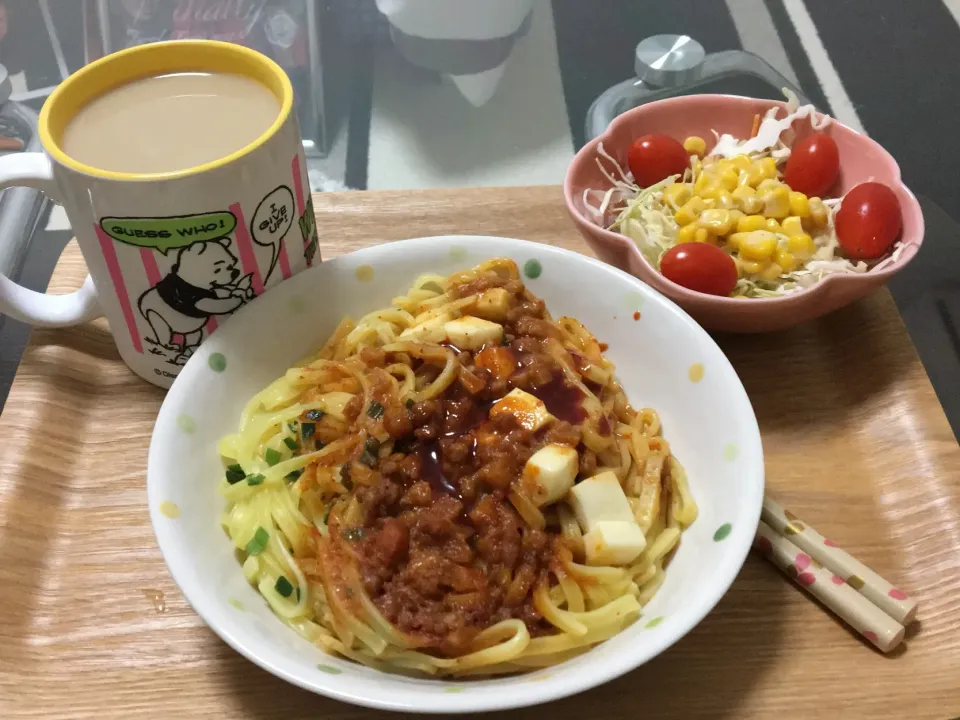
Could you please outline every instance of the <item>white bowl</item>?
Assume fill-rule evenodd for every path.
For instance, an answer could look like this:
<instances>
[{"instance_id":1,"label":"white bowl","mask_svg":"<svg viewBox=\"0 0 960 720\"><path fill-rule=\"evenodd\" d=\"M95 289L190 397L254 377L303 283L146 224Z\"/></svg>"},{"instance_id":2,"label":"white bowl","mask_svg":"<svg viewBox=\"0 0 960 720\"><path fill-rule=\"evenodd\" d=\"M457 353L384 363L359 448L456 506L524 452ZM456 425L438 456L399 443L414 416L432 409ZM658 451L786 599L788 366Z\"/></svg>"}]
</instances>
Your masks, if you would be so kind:
<instances>
[{"instance_id":1,"label":"white bowl","mask_svg":"<svg viewBox=\"0 0 960 720\"><path fill-rule=\"evenodd\" d=\"M637 279L597 260L557 248L505 238L448 236L389 243L328 261L283 283L238 312L204 343L182 370L159 412L149 452L147 484L151 518L163 557L189 603L229 645L266 670L301 687L344 701L381 709L436 713L486 711L533 705L564 697L606 682L647 662L683 637L716 605L741 568L758 524L764 486L764 469L760 436L752 407L735 371L714 341L684 311ZM581 657L525 675L474 681L421 679L385 674L324 653L277 620L261 596L246 582L218 518L225 503L215 490L223 469L216 450L218 437L236 428L240 411L249 398L327 338L344 315L356 316L388 304L423 272L449 273L497 256L510 256L524 269L538 261L543 274L523 278L532 292L544 299L551 314L576 316L604 343L633 406L655 408L662 417L665 438L686 469L701 515L684 534L661 588L634 625ZM691 366L704 368L700 382L691 381Z\"/></svg>"}]
</instances>

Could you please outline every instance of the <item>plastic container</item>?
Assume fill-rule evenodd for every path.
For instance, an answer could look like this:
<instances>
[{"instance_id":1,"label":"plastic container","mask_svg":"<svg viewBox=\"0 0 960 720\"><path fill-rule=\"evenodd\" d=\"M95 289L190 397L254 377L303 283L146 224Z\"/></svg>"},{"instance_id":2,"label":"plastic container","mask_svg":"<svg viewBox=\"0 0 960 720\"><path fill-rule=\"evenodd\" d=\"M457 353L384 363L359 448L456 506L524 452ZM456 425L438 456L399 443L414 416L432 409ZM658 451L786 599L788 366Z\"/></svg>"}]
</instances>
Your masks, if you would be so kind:
<instances>
[{"instance_id":1,"label":"plastic container","mask_svg":"<svg viewBox=\"0 0 960 720\"><path fill-rule=\"evenodd\" d=\"M683 95L704 94L723 94L774 100L783 100L783 88L787 88L796 94L803 105L809 102L803 92L757 55L739 49L707 54L701 44L687 35L657 35L645 39L636 46L634 62L636 77L628 79L604 91L592 104L587 113L585 131L587 141L603 133L615 117L635 107L654 101Z\"/></svg>"}]
</instances>

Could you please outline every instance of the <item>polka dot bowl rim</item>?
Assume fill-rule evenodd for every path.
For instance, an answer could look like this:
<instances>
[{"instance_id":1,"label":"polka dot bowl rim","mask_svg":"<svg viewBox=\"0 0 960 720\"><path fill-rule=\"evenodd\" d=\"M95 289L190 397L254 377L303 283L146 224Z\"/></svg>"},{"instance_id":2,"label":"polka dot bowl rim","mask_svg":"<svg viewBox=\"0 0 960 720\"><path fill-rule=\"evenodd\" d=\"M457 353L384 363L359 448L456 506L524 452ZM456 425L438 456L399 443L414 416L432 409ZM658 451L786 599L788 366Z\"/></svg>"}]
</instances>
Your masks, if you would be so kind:
<instances>
[{"instance_id":1,"label":"polka dot bowl rim","mask_svg":"<svg viewBox=\"0 0 960 720\"><path fill-rule=\"evenodd\" d=\"M387 243L329 260L282 283L237 312L209 338L183 368L164 401L156 423L148 457L147 490L152 525L168 568L190 605L225 642L260 667L300 687L343 701L379 709L431 713L479 712L536 705L587 690L636 669L680 640L710 612L734 581L749 551L759 519L764 487L762 444L753 409L735 370L709 335L676 305L634 277L600 261L564 249L515 239L481 236L444 236ZM216 438L233 430L243 403L310 348L321 343L345 313L354 317L384 304L407 287L416 275L429 272L448 273L504 254L516 260L531 291L545 299L554 316L573 314L606 342L631 401L655 407L663 417L665 435L687 469L702 514L685 534L662 587L637 622L609 641L568 662L525 675L485 680L418 679L384 674L322 653L275 618L254 589L247 585L218 519L223 505L215 490L222 467L216 452Z\"/></svg>"}]
</instances>

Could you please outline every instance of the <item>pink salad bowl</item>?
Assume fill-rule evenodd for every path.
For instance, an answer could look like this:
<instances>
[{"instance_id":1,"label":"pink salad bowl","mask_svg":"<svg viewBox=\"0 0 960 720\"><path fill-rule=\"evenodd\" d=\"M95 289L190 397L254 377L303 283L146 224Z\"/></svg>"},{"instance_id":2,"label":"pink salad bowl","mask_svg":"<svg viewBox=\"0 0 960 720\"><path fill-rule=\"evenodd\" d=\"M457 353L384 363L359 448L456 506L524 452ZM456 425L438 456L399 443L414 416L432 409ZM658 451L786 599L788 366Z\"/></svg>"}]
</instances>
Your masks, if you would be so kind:
<instances>
[{"instance_id":1,"label":"pink salad bowl","mask_svg":"<svg viewBox=\"0 0 960 720\"><path fill-rule=\"evenodd\" d=\"M741 299L709 295L686 289L666 279L646 261L630 238L601 227L583 205L584 189L608 189L610 185L596 164L598 143L627 170L626 153L633 140L648 133L663 133L682 141L692 134L706 139L710 150L714 132L748 138L755 113L763 114L773 105L785 106L772 101L725 95L695 95L662 100L637 107L617 117L602 135L586 144L576 155L567 172L564 183L564 195L569 212L586 241L601 260L629 272L673 300L707 329L735 332L764 332L782 329L821 316L846 305L877 289L912 260L921 246L925 226L917 198L901 181L900 169L893 157L876 142L834 120L826 130L838 144L840 159L840 179L828 196L840 196L861 182L874 180L891 186L899 200L904 225L899 239L905 246L896 261L882 269L861 274L839 274L829 276L810 287L779 298ZM807 121L794 124L798 139L811 132Z\"/></svg>"}]
</instances>

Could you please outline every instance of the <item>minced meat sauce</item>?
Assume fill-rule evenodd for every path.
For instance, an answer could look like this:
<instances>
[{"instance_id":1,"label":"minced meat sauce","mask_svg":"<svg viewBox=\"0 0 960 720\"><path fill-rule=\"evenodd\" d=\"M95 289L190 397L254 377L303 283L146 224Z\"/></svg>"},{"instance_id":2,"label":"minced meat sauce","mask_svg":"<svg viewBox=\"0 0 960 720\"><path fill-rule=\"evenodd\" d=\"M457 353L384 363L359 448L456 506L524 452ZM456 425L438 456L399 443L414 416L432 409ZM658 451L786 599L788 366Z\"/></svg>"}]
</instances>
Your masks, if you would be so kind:
<instances>
[{"instance_id":1,"label":"minced meat sauce","mask_svg":"<svg viewBox=\"0 0 960 720\"><path fill-rule=\"evenodd\" d=\"M454 288L459 298L473 295L491 287L503 287L511 293L511 308L504 323L505 341L491 350L497 363L492 365L466 351L457 351L459 361L472 377L455 381L440 397L405 407L396 402L386 404L383 426L395 441L393 455L378 460L371 484L356 483L356 494L367 514L361 529L331 527L331 534L349 545L367 592L386 619L424 648L446 656L464 653L477 633L506 618L521 618L534 636L553 631L534 607L532 596L537 583L545 582L561 541L557 532L528 527L506 496L533 452L550 442L578 447L583 475L596 469L596 457L581 445L578 425L584 418L581 391L566 382L556 361L544 352L543 338L559 336L556 326L546 318L543 302L530 296L519 281L485 277ZM539 397L557 419L535 433L521 427L511 415L489 419L490 406L515 387ZM382 366L387 362L382 351L364 351L367 365Z\"/></svg>"}]
</instances>

